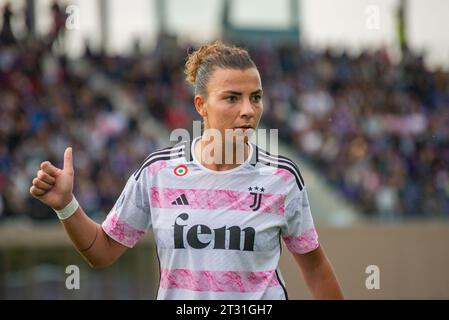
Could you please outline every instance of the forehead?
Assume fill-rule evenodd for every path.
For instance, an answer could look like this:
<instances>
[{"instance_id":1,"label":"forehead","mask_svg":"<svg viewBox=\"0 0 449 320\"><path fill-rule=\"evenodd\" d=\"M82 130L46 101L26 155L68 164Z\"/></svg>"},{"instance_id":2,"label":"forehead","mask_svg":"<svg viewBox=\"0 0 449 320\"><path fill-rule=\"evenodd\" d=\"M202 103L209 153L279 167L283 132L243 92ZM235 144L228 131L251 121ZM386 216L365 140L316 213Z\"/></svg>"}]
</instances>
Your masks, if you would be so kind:
<instances>
[{"instance_id":1,"label":"forehead","mask_svg":"<svg viewBox=\"0 0 449 320\"><path fill-rule=\"evenodd\" d=\"M209 93L219 93L223 91L253 92L262 89L261 81L259 71L255 68L250 68L245 70L229 69L217 68L212 74L207 85Z\"/></svg>"}]
</instances>

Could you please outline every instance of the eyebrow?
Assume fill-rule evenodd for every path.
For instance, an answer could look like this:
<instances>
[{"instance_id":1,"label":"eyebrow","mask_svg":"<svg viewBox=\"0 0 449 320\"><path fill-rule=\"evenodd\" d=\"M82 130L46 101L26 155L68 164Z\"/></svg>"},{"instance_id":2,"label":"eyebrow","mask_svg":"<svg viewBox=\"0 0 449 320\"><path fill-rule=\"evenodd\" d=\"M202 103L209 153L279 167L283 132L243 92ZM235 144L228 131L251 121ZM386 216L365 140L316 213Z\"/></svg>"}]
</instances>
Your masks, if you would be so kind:
<instances>
[{"instance_id":1,"label":"eyebrow","mask_svg":"<svg viewBox=\"0 0 449 320\"><path fill-rule=\"evenodd\" d=\"M221 94L228 94L239 95L239 96L243 94L240 92L235 91L231 90L229 90L221 92ZM262 88L257 90L251 93L251 95L258 94L262 94L263 92Z\"/></svg>"}]
</instances>

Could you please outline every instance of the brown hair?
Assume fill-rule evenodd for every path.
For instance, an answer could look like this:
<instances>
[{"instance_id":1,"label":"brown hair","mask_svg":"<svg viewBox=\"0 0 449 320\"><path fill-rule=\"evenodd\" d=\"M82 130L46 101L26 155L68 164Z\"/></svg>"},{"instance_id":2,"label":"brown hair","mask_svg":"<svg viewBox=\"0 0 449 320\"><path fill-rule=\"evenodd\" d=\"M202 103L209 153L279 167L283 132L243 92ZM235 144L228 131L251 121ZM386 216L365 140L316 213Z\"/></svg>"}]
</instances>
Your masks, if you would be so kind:
<instances>
[{"instance_id":1,"label":"brown hair","mask_svg":"<svg viewBox=\"0 0 449 320\"><path fill-rule=\"evenodd\" d=\"M186 62L185 67L186 80L193 85L196 94L207 96L207 84L212 73L217 68L244 70L251 68L256 67L247 50L234 46L227 45L219 41L217 41L211 44L204 45L189 55Z\"/></svg>"}]
</instances>

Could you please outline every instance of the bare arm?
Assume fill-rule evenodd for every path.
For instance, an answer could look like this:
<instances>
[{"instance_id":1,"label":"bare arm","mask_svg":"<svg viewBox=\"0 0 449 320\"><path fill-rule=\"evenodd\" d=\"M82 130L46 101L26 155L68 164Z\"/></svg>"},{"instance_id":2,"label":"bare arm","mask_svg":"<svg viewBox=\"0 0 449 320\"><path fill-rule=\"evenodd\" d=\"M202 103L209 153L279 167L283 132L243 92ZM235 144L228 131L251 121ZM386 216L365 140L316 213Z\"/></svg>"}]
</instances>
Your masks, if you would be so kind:
<instances>
[{"instance_id":1,"label":"bare arm","mask_svg":"<svg viewBox=\"0 0 449 320\"><path fill-rule=\"evenodd\" d=\"M100 268L109 266L115 261L126 251L127 247L126 247L109 237L103 230L101 226L88 217L80 206L70 218L61 221L68 235L75 247L92 268Z\"/></svg>"},{"instance_id":2,"label":"bare arm","mask_svg":"<svg viewBox=\"0 0 449 320\"><path fill-rule=\"evenodd\" d=\"M305 254L294 253L293 255L302 272L305 282L315 299L344 299L343 294L330 262L326 255L321 245L317 249Z\"/></svg>"},{"instance_id":3,"label":"bare arm","mask_svg":"<svg viewBox=\"0 0 449 320\"><path fill-rule=\"evenodd\" d=\"M67 219L61 221L69 237L76 248L91 267L99 268L108 266L114 262L127 248L109 237L103 230L101 226L88 217L80 206L79 206L75 213ZM57 168L47 161L42 163L35 179L33 179L30 191L31 195L52 208L59 210L65 207L73 199L73 184L74 176L72 150L71 148L67 148L64 154L64 169Z\"/></svg>"}]
</instances>

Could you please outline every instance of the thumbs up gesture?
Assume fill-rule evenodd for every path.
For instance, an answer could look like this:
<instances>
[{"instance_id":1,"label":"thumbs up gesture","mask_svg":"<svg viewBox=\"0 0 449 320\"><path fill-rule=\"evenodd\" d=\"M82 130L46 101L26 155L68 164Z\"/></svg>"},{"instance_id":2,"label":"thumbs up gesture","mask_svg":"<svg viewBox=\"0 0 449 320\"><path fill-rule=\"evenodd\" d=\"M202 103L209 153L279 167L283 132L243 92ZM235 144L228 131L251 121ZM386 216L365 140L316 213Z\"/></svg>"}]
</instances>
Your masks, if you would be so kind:
<instances>
[{"instance_id":1,"label":"thumbs up gesture","mask_svg":"<svg viewBox=\"0 0 449 320\"><path fill-rule=\"evenodd\" d=\"M64 151L64 165L63 169L57 168L48 161L42 162L36 176L33 180L30 190L31 195L52 208L58 210L62 209L72 200L73 194L72 195L73 190L74 174L73 163L72 148L70 147Z\"/></svg>"}]
</instances>

